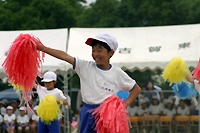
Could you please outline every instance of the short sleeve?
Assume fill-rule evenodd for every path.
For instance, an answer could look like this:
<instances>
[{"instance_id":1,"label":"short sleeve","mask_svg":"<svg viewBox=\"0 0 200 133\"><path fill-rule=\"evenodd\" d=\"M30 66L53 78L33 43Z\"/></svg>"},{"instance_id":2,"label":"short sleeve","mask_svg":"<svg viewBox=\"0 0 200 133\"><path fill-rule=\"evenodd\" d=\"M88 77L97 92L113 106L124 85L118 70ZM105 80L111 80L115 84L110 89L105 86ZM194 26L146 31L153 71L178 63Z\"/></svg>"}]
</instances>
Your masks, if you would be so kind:
<instances>
[{"instance_id":1,"label":"short sleeve","mask_svg":"<svg viewBox=\"0 0 200 133\"><path fill-rule=\"evenodd\" d=\"M67 99L64 95L62 91L58 89L59 91L59 98L62 102L63 101Z\"/></svg>"},{"instance_id":2,"label":"short sleeve","mask_svg":"<svg viewBox=\"0 0 200 133\"><path fill-rule=\"evenodd\" d=\"M118 73L117 77L119 77L115 79L118 80L115 82L118 82L120 86L120 89L121 87L123 91L130 91L135 87L136 83L136 81L127 75L122 69L118 68Z\"/></svg>"},{"instance_id":3,"label":"short sleeve","mask_svg":"<svg viewBox=\"0 0 200 133\"><path fill-rule=\"evenodd\" d=\"M17 123L20 123L19 119L21 119L19 117L21 116L18 116L17 119Z\"/></svg>"},{"instance_id":4,"label":"short sleeve","mask_svg":"<svg viewBox=\"0 0 200 133\"><path fill-rule=\"evenodd\" d=\"M199 81L195 79L194 80L194 87L196 91L200 94L200 84L198 84Z\"/></svg>"},{"instance_id":5,"label":"short sleeve","mask_svg":"<svg viewBox=\"0 0 200 133\"><path fill-rule=\"evenodd\" d=\"M3 118L0 114L0 122L3 122Z\"/></svg>"}]
</instances>

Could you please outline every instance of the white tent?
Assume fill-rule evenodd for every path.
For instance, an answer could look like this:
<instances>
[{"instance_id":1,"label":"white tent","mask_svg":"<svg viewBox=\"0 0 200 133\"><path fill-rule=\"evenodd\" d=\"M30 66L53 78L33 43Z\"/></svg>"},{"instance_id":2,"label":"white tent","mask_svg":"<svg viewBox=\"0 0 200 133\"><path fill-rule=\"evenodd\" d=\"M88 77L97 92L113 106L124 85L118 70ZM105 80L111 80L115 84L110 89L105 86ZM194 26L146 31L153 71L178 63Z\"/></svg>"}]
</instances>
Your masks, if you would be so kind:
<instances>
[{"instance_id":1,"label":"white tent","mask_svg":"<svg viewBox=\"0 0 200 133\"><path fill-rule=\"evenodd\" d=\"M22 33L26 33L31 34L39 38L44 45L49 47L59 49L65 51L66 51L66 47L68 34L68 29L57 29L55 30L38 30L20 31L0 31L0 61L1 65L4 61L6 57L6 53L9 49L16 37ZM45 53L45 57L42 69L43 71L44 72L48 70L60 72L59 70L64 71L66 68L65 62L58 59L52 57L46 54ZM0 65L0 78L4 78L5 77L5 73L4 69Z\"/></svg>"},{"instance_id":2,"label":"white tent","mask_svg":"<svg viewBox=\"0 0 200 133\"><path fill-rule=\"evenodd\" d=\"M114 55L111 59L111 63L115 65L124 69L135 70L137 69L141 71L148 69L164 69L170 60L174 57L179 57L187 62L188 67L196 67L198 60L200 56L200 24L193 25L170 26L156 27L152 27L130 28L70 28L70 35L68 47L68 51L67 53L73 56L81 58L87 60L93 60L91 56L91 47L85 44L85 41L90 37L95 37L98 33L105 32L113 34L117 39L119 45L117 50Z\"/></svg>"}]
</instances>

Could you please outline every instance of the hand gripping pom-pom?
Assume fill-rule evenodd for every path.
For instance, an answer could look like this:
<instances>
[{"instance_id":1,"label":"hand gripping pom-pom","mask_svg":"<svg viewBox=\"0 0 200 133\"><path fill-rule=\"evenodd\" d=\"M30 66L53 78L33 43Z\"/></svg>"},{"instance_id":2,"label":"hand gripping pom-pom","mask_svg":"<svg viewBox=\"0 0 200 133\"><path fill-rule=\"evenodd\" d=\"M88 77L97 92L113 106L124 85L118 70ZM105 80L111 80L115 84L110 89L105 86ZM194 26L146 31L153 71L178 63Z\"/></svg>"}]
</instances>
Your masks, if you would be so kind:
<instances>
[{"instance_id":1,"label":"hand gripping pom-pom","mask_svg":"<svg viewBox=\"0 0 200 133\"><path fill-rule=\"evenodd\" d=\"M169 63L165 69L164 70L162 76L163 77L165 81L169 81L170 83L171 86L174 82L175 84L177 83L186 82L186 74L189 74L190 72L187 66L185 61L177 57L174 57Z\"/></svg>"},{"instance_id":2,"label":"hand gripping pom-pom","mask_svg":"<svg viewBox=\"0 0 200 133\"><path fill-rule=\"evenodd\" d=\"M28 92L32 92L33 83L35 82L37 74L41 75L41 73L39 74L38 69L42 63L44 58L44 54L42 51L42 54L37 50L38 46L36 43L36 41L42 45L42 44L39 39L32 36L28 34L20 34L14 41L9 49L7 57L2 65L5 70L6 74L8 75L8 79L11 84L14 85L15 89L17 89L23 91L23 96L27 105L27 107L28 113L31 109L28 103L28 99L29 101L30 99L28 95Z\"/></svg>"},{"instance_id":3,"label":"hand gripping pom-pom","mask_svg":"<svg viewBox=\"0 0 200 133\"><path fill-rule=\"evenodd\" d=\"M200 84L200 59L197 66L190 74L194 76L191 76L199 81L198 84Z\"/></svg>"},{"instance_id":4,"label":"hand gripping pom-pom","mask_svg":"<svg viewBox=\"0 0 200 133\"><path fill-rule=\"evenodd\" d=\"M98 133L129 133L128 121L128 117L126 109L126 107L125 103L121 101L121 99L117 96L113 96L109 97L97 108L93 110L88 111L90 112L94 112L91 114L95 116L95 121L96 125L95 129L97 132Z\"/></svg>"},{"instance_id":5,"label":"hand gripping pom-pom","mask_svg":"<svg viewBox=\"0 0 200 133\"><path fill-rule=\"evenodd\" d=\"M52 95L47 95L47 96L43 98L41 102L40 102L38 107L36 111L37 111L38 116L40 117L42 122L49 125L51 124L51 122L58 119L58 113L62 114L61 113L59 106L58 106L56 98Z\"/></svg>"},{"instance_id":6,"label":"hand gripping pom-pom","mask_svg":"<svg viewBox=\"0 0 200 133\"><path fill-rule=\"evenodd\" d=\"M180 99L184 99L188 98L189 99L194 96L195 98L197 96L197 92L194 88L192 84L188 82L189 83L182 82L180 83L178 83L172 86L173 91Z\"/></svg>"}]
</instances>

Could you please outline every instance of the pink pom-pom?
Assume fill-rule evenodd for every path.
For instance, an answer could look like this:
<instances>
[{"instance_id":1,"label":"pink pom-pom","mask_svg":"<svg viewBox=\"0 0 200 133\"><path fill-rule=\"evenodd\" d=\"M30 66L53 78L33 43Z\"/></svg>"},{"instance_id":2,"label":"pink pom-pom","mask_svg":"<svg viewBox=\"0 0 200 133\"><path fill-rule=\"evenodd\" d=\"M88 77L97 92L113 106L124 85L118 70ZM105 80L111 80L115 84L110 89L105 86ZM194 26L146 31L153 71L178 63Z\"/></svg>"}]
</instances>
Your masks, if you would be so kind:
<instances>
[{"instance_id":1,"label":"pink pom-pom","mask_svg":"<svg viewBox=\"0 0 200 133\"><path fill-rule=\"evenodd\" d=\"M41 41L37 38L28 34L20 34L14 41L11 46L8 53L7 57L2 65L5 70L6 74L8 75L8 79L10 83L17 87L16 89L23 91L23 95L28 108L27 107L28 111L30 108L28 104L28 100L30 99L28 95L28 92L32 92L33 84L36 80L36 76L39 74L38 69L44 60L44 55L43 51L42 54L37 50L38 46L36 43L36 41L42 45Z\"/></svg>"},{"instance_id":2,"label":"pink pom-pom","mask_svg":"<svg viewBox=\"0 0 200 133\"><path fill-rule=\"evenodd\" d=\"M95 109L90 111L90 112L95 111L91 114L94 115L95 115L95 121L96 125L95 129L97 132L98 133L105 133L109 132L110 133L129 133L128 121L128 117L126 109L126 107L125 103L121 101L121 99L117 96L110 96L112 97L108 97L99 107Z\"/></svg>"},{"instance_id":3,"label":"pink pom-pom","mask_svg":"<svg viewBox=\"0 0 200 133\"><path fill-rule=\"evenodd\" d=\"M194 75L192 77L198 80L199 80L198 84L200 84L200 60L199 61L197 67L189 74Z\"/></svg>"}]
</instances>

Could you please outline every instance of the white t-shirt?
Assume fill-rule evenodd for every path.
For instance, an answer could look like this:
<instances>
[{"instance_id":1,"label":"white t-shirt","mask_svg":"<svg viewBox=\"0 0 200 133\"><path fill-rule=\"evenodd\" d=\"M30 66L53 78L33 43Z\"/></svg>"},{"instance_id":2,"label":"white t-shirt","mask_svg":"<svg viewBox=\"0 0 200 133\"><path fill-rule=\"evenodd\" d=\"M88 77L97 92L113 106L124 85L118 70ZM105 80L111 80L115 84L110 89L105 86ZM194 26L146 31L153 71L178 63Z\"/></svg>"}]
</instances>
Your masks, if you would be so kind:
<instances>
[{"instance_id":1,"label":"white t-shirt","mask_svg":"<svg viewBox=\"0 0 200 133\"><path fill-rule=\"evenodd\" d=\"M130 107L130 104L127 108L127 110L130 116L135 116L136 112L138 115L138 106L136 106L132 107L134 108Z\"/></svg>"},{"instance_id":2,"label":"white t-shirt","mask_svg":"<svg viewBox=\"0 0 200 133\"><path fill-rule=\"evenodd\" d=\"M0 123L2 123L3 122L3 118L0 114Z\"/></svg>"},{"instance_id":3,"label":"white t-shirt","mask_svg":"<svg viewBox=\"0 0 200 133\"><path fill-rule=\"evenodd\" d=\"M82 60L78 58L75 58L75 62L73 67L78 75L79 75L81 84L81 91L82 97L84 102L88 104L98 104L102 103L105 99L111 96L116 94L119 91L130 91L136 84L135 80L131 78L121 69L111 65L111 68L107 70L104 70L98 67L96 63L93 61L88 61Z\"/></svg>"},{"instance_id":4,"label":"white t-shirt","mask_svg":"<svg viewBox=\"0 0 200 133\"><path fill-rule=\"evenodd\" d=\"M162 112L163 110L163 106L161 104L155 105L152 104L151 106L150 104L149 111L150 112L153 114L157 114Z\"/></svg>"},{"instance_id":5,"label":"white t-shirt","mask_svg":"<svg viewBox=\"0 0 200 133\"><path fill-rule=\"evenodd\" d=\"M29 122L29 118L28 115L24 115L23 118L20 114L17 118L17 122L23 124L28 123Z\"/></svg>"},{"instance_id":6,"label":"white t-shirt","mask_svg":"<svg viewBox=\"0 0 200 133\"><path fill-rule=\"evenodd\" d=\"M60 101L66 100L66 98L63 93L62 91L57 88L55 88L52 90L47 90L47 88L45 87L39 86L38 84L37 88L37 92L39 96L40 99L40 103L42 99L48 95L52 95L58 100L62 100Z\"/></svg>"},{"instance_id":7,"label":"white t-shirt","mask_svg":"<svg viewBox=\"0 0 200 133\"><path fill-rule=\"evenodd\" d=\"M174 108L171 110L170 110L167 108L165 108L163 112L163 114L167 116L171 116L173 119L173 117L176 113L176 110Z\"/></svg>"},{"instance_id":8,"label":"white t-shirt","mask_svg":"<svg viewBox=\"0 0 200 133\"><path fill-rule=\"evenodd\" d=\"M198 84L199 81L195 79L194 80L194 86L195 90L199 93L200 96L200 84Z\"/></svg>"},{"instance_id":9,"label":"white t-shirt","mask_svg":"<svg viewBox=\"0 0 200 133\"><path fill-rule=\"evenodd\" d=\"M140 116L145 112L146 112L148 113L143 115L149 115L149 108L146 108L144 111L141 107L141 105L138 109L138 115Z\"/></svg>"},{"instance_id":10,"label":"white t-shirt","mask_svg":"<svg viewBox=\"0 0 200 133\"><path fill-rule=\"evenodd\" d=\"M35 114L32 115L32 120L39 121L39 116Z\"/></svg>"},{"instance_id":11,"label":"white t-shirt","mask_svg":"<svg viewBox=\"0 0 200 133\"><path fill-rule=\"evenodd\" d=\"M69 95L67 95L67 102L68 100L68 105L67 105L65 105L65 108L68 109L68 106L69 105L70 107L71 103L71 99Z\"/></svg>"},{"instance_id":12,"label":"white t-shirt","mask_svg":"<svg viewBox=\"0 0 200 133\"><path fill-rule=\"evenodd\" d=\"M190 114L190 111L188 107L186 105L184 109L183 109L180 107L178 107L177 112L179 114L182 116L185 116Z\"/></svg>"},{"instance_id":13,"label":"white t-shirt","mask_svg":"<svg viewBox=\"0 0 200 133\"><path fill-rule=\"evenodd\" d=\"M4 122L8 121L8 123L11 123L13 119L14 121L16 118L15 114L13 114L10 116L7 115L9 114L5 114L4 117Z\"/></svg>"}]
</instances>

